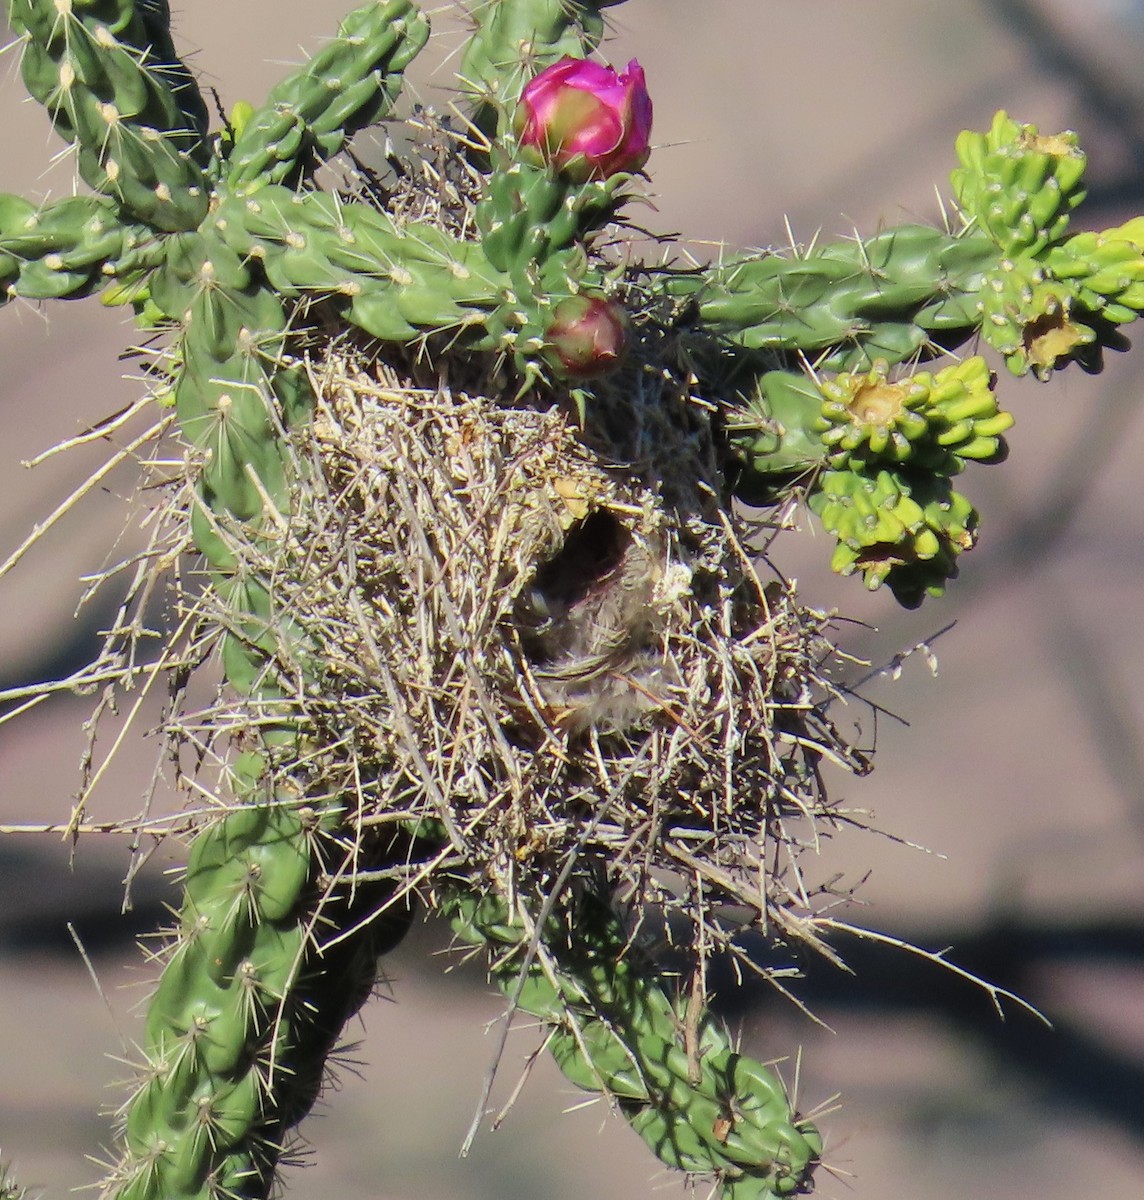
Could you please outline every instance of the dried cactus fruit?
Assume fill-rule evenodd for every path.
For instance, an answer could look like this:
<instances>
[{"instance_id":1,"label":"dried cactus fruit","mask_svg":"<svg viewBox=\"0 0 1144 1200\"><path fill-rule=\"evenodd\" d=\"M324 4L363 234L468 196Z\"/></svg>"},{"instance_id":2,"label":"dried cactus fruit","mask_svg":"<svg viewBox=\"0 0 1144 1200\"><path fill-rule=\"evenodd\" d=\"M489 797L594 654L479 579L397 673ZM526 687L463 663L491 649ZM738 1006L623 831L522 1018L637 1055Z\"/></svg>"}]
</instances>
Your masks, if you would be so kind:
<instances>
[{"instance_id":1,"label":"dried cactus fruit","mask_svg":"<svg viewBox=\"0 0 1144 1200\"><path fill-rule=\"evenodd\" d=\"M946 583L957 575L957 556L974 545L979 516L966 499L951 487L947 478L939 475L910 475L883 469L868 474L852 470L824 472L808 498L808 506L819 516L825 529L839 540L831 562L834 570L846 576L858 570L870 590L887 584L900 604L914 608L926 597L943 595Z\"/></svg>"},{"instance_id":2,"label":"dried cactus fruit","mask_svg":"<svg viewBox=\"0 0 1144 1200\"><path fill-rule=\"evenodd\" d=\"M983 358L976 356L937 372L917 372L890 380L886 363L878 362L868 372L837 375L818 384L824 400L818 430L828 450L826 460L834 469L882 464L904 464L948 475L959 474L967 461L996 462L1005 454L1001 435L1013 425L1013 415L999 410L990 369Z\"/></svg>"}]
</instances>

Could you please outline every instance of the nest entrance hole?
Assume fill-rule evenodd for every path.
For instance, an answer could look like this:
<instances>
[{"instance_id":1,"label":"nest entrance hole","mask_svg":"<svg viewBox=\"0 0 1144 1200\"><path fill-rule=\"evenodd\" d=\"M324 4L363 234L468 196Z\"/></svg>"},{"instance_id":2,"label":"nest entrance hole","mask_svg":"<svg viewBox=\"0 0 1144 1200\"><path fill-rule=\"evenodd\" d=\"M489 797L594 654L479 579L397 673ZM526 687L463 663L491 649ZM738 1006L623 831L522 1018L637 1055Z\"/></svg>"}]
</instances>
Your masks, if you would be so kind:
<instances>
[{"instance_id":1,"label":"nest entrance hole","mask_svg":"<svg viewBox=\"0 0 1144 1200\"><path fill-rule=\"evenodd\" d=\"M631 534L611 512L595 509L569 531L560 550L538 568L532 584L534 596L555 619L569 615L576 607L607 584L619 569L631 540Z\"/></svg>"}]
</instances>

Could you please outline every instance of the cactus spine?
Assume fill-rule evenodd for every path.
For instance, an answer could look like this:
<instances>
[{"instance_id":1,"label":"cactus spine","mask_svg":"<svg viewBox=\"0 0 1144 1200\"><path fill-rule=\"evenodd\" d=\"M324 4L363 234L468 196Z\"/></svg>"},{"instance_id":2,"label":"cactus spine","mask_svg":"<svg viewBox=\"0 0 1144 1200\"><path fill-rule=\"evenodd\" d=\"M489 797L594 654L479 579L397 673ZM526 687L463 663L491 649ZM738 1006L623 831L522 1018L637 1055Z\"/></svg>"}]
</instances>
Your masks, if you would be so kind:
<instances>
[{"instance_id":1,"label":"cactus spine","mask_svg":"<svg viewBox=\"0 0 1144 1200\"><path fill-rule=\"evenodd\" d=\"M28 1191L16 1183L8 1167L0 1163L0 1200L25 1200Z\"/></svg>"},{"instance_id":2,"label":"cactus spine","mask_svg":"<svg viewBox=\"0 0 1144 1200\"><path fill-rule=\"evenodd\" d=\"M1075 360L1092 369L1144 306L1144 217L1099 233L1067 233L1083 191L1084 159L1072 134L1048 139L1000 114L987 134L963 133L952 183L963 223L953 232L912 225L796 251L739 256L703 269L633 268L608 260L600 236L632 194L631 173L578 184L518 153L512 118L526 81L541 68L595 51L603 32L604 0L478 0L459 75L486 148L457 150L479 180L453 224L320 190L314 171L356 132L393 113L406 68L428 39L428 23L412 0L372 0L351 12L316 56L212 137L200 89L172 46L166 0L6 0L28 88L76 151L79 174L96 193L39 206L0 194L0 276L6 300L103 295L169 335L169 384L196 487L185 517L215 592L224 675L245 702L250 727L228 774L234 801L192 843L178 922L147 1021L140 1085L122 1113L122 1148L105 1190L115 1200L208 1200L269 1194L286 1134L307 1112L341 1023L370 990L376 954L408 918L390 882L338 891L330 877L464 853L468 834L442 820L399 821L391 838L362 835L351 795L312 788L307 763L331 733L306 704L328 684L312 631L276 595L274 571L297 569L278 538L297 515L309 462L300 453L316 404L295 333L310 305L404 361L416 352L464 366L493 361L508 410L531 390L555 410L574 402L589 441L611 385L585 389L551 344L556 314L607 311L638 345L621 422L638 423L644 397L687 446L717 446L721 479L690 479L696 508L734 493L761 504L797 490L837 541L833 566L912 605L941 592L977 536L979 515L950 482L970 462L1001 462L1012 417L999 407L984 359L919 369L979 332L1014 372L1045 376ZM607 1094L664 1163L714 1177L730 1200L759 1200L805 1190L823 1147L818 1130L795 1112L775 1075L741 1054L702 1004L684 1014L625 939L615 878L576 872L539 930L533 959L522 895L550 878L524 851L491 883L476 856L431 883L460 940L489 949L495 981L549 1028L552 1053L571 1082ZM582 556L625 578L637 629L619 629L645 658L673 592L647 568L663 531L561 478L549 479L560 535L577 526ZM537 562L557 583L529 596L538 627L592 599L601 577L570 589L552 555ZM576 741L557 705L532 706L544 737ZM607 645L584 675L620 684ZM730 583L708 607L732 614L749 607ZM690 578L718 574L681 534ZM488 726L501 740L518 716L488 704ZM597 611L588 638L613 629ZM668 693L679 681L650 674Z\"/></svg>"}]
</instances>

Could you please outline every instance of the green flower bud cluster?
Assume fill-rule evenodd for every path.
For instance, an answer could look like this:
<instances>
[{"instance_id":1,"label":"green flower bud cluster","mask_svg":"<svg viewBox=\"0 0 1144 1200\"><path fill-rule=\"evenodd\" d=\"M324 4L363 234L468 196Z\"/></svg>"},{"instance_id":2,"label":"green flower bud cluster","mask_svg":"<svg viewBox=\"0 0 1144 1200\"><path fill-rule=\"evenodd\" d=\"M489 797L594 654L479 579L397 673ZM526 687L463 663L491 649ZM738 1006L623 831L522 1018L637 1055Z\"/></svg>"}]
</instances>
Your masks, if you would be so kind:
<instances>
[{"instance_id":1,"label":"green flower bud cluster","mask_svg":"<svg viewBox=\"0 0 1144 1200\"><path fill-rule=\"evenodd\" d=\"M976 356L933 373L919 372L891 381L886 362L875 363L868 372L843 374L818 382L824 400L816 429L827 449L826 461L834 469L859 469L878 464L903 464L945 475L959 474L967 461L996 462L1006 453L1001 435L1014 424L1012 415L1000 410L992 388L993 376L984 359Z\"/></svg>"},{"instance_id":2,"label":"green flower bud cluster","mask_svg":"<svg viewBox=\"0 0 1144 1200\"><path fill-rule=\"evenodd\" d=\"M1080 233L1052 248L1046 257L1046 268L1054 279L1070 287L1073 302L1098 318L1116 324L1131 323L1144 309L1144 217L1137 217L1120 226L1099 232Z\"/></svg>"},{"instance_id":3,"label":"green flower bud cluster","mask_svg":"<svg viewBox=\"0 0 1144 1200\"><path fill-rule=\"evenodd\" d=\"M1006 257L1021 255L1036 256L1063 237L1069 222L1069 214L1085 197L1083 182L1086 161L1075 134L1068 132L1053 136L1041 136L1034 125L1020 125L1003 111L996 114L989 132L962 131L956 142L956 154L963 165L952 172L951 181L959 208L965 217L993 239Z\"/></svg>"},{"instance_id":4,"label":"green flower bud cluster","mask_svg":"<svg viewBox=\"0 0 1144 1200\"><path fill-rule=\"evenodd\" d=\"M1032 258L1003 259L987 280L979 301L983 338L1004 357L1008 367L1016 376L1031 372L1044 381L1054 369L1075 359L1085 360L1085 350L1096 341L1096 331L1073 319L1073 296L1070 288L1050 276L1042 263Z\"/></svg>"},{"instance_id":5,"label":"green flower bud cluster","mask_svg":"<svg viewBox=\"0 0 1144 1200\"><path fill-rule=\"evenodd\" d=\"M793 1113L783 1083L766 1066L738 1052L727 1032L705 1008L693 1019L689 1041L686 1013L643 970L621 924L604 901L588 893L574 912L551 918L540 936L547 963L532 961L520 978L530 934L495 895L478 896L459 886L440 900L459 939L490 950L490 975L519 1008L549 1025L549 1046L564 1075L577 1086L615 1098L624 1117L665 1164L693 1174L717 1174L723 1195L743 1200L767 1200L804 1191L823 1145L814 1125Z\"/></svg>"},{"instance_id":6,"label":"green flower bud cluster","mask_svg":"<svg viewBox=\"0 0 1144 1200\"><path fill-rule=\"evenodd\" d=\"M958 204L970 230L986 232L1001 251L997 263L987 271L977 300L982 335L1006 360L1010 370L1018 376L1030 371L1043 380L1072 360L1090 369L1098 368L1103 347L1124 348L1115 326L1133 321L1144 306L1144 296L1138 282L1144 274L1144 252L1136 223L1097 233L1084 233L1065 239L1071 211L1083 200L1085 159L1072 132L1051 136L1040 135L1035 126L1018 124L1001 111L987 133L962 132L956 147L962 165L950 176Z\"/></svg>"},{"instance_id":7,"label":"green flower bud cluster","mask_svg":"<svg viewBox=\"0 0 1144 1200\"><path fill-rule=\"evenodd\" d=\"M1144 309L1144 221L1136 218L1115 229L1077 234L1048 250L1039 261L1024 259L1003 263L1001 273L991 277L983 299L983 336L1007 355L1011 365L1021 364L1044 379L1063 363L1075 358L1089 369L1098 370L1103 347L1123 348L1125 341L1117 341L1116 326L1133 322Z\"/></svg>"},{"instance_id":8,"label":"green flower bud cluster","mask_svg":"<svg viewBox=\"0 0 1144 1200\"><path fill-rule=\"evenodd\" d=\"M1119 228L1079 234L1051 248L1039 259L1024 257L1003 260L987 279L979 301L983 337L1006 358L1007 365L1017 375L1030 371L1043 380L1070 361L1078 361L1088 370L1099 370L1101 352L1105 347L1123 349L1127 344L1116 327L1134 321L1144 308L1144 237L1136 219Z\"/></svg>"},{"instance_id":9,"label":"green flower bud cluster","mask_svg":"<svg viewBox=\"0 0 1144 1200\"><path fill-rule=\"evenodd\" d=\"M935 373L920 372L892 381L886 363L876 363L868 372L844 374L817 382L822 404L813 428L821 439L828 468L813 478L807 503L838 542L830 565L843 576L859 571L870 590L887 583L900 603L910 607L943 592L947 580L957 575L956 558L975 543L978 515L966 498L951 488L950 477L961 472L968 461L1001 462L1006 448L1001 435L1014 424L1011 414L1000 410L992 390L993 376L983 358L973 357Z\"/></svg>"},{"instance_id":10,"label":"green flower bud cluster","mask_svg":"<svg viewBox=\"0 0 1144 1200\"><path fill-rule=\"evenodd\" d=\"M961 472L968 461L999 462L1005 455L1004 432L1013 425L1012 415L999 409L992 388L992 375L983 359L976 356L935 373L921 372L891 381L887 364L878 362L868 371L819 380L805 374L771 370L759 378L757 395L729 416L728 437L741 469L731 481L739 498L754 504L772 503L792 481L806 483L808 504L837 541L831 567L845 576L859 570L869 589L887 583L900 603L915 607L925 595L941 595L946 581L956 575L956 557L974 544L978 516L966 499L950 487L949 477Z\"/></svg>"},{"instance_id":11,"label":"green flower bud cluster","mask_svg":"<svg viewBox=\"0 0 1144 1200\"><path fill-rule=\"evenodd\" d=\"M145 22L134 0L70 0L46 5L39 0L8 0L7 11L13 30L24 37L21 53L22 75L30 93L47 108L57 132L77 144L79 173L92 188L116 199L130 217L166 231L195 228L206 215L211 190L206 173L212 153L206 137L206 115L198 89L186 82L180 69L171 69L156 55L167 46L153 35L163 20L157 11Z\"/></svg>"},{"instance_id":12,"label":"green flower bud cluster","mask_svg":"<svg viewBox=\"0 0 1144 1200\"><path fill-rule=\"evenodd\" d=\"M808 506L818 515L825 529L839 540L831 561L832 569L845 576L858 571L871 591L886 583L899 603L914 608L927 596L941 596L948 580L957 576L957 556L974 545L979 514L964 496L953 490L947 477L933 474L909 475L888 468L872 473L830 470L821 474L808 498Z\"/></svg>"}]
</instances>

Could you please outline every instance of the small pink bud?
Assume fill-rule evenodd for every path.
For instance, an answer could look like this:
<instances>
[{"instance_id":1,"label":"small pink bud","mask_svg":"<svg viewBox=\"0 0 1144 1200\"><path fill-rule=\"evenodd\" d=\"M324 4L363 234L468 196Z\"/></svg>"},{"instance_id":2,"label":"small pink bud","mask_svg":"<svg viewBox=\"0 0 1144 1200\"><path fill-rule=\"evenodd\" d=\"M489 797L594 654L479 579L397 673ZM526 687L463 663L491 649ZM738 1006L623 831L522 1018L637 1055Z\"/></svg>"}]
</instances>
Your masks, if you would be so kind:
<instances>
[{"instance_id":1,"label":"small pink bud","mask_svg":"<svg viewBox=\"0 0 1144 1200\"><path fill-rule=\"evenodd\" d=\"M516 136L525 155L541 165L551 165L572 181L580 183L640 169L649 157L652 108L643 70L634 58L622 74L592 61L565 57L536 75L524 88L515 120Z\"/></svg>"},{"instance_id":2,"label":"small pink bud","mask_svg":"<svg viewBox=\"0 0 1144 1200\"><path fill-rule=\"evenodd\" d=\"M624 308L614 301L595 296L576 295L565 299L556 306L546 338L546 344L554 361L568 378L587 379L606 373L618 364L626 354L628 343L628 320Z\"/></svg>"}]
</instances>

